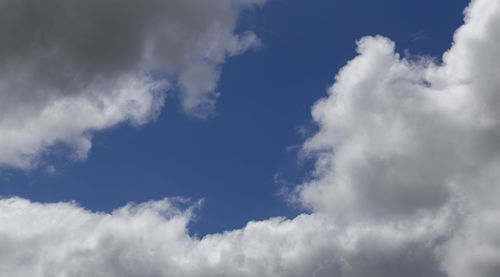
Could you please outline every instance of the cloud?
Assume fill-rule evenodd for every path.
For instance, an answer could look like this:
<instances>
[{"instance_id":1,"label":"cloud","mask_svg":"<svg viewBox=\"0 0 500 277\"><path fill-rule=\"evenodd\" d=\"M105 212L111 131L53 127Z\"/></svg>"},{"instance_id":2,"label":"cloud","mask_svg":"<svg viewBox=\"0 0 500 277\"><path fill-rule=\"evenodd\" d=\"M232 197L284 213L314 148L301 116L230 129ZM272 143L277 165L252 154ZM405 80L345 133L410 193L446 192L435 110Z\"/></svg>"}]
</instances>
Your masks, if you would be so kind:
<instances>
[{"instance_id":1,"label":"cloud","mask_svg":"<svg viewBox=\"0 0 500 277\"><path fill-rule=\"evenodd\" d=\"M379 36L362 38L358 43L358 55L339 72L328 96L318 101L313 108L313 116L320 130L303 145L304 154L317 160L313 178L297 188L293 197L312 212L292 219L276 218L248 223L244 228L199 238L188 234L188 225L195 207L182 209L182 200L166 200L135 205L130 204L109 214L89 212L73 203L40 204L17 198L0 199L0 270L10 276L321 276L355 277L364 276L491 277L500 275L500 206L498 202L500 171L499 131L500 69L500 3L495 0L473 0L465 12L465 24L455 33L453 46L443 56L441 63L425 57L401 58L395 51L394 42Z\"/></svg>"},{"instance_id":2,"label":"cloud","mask_svg":"<svg viewBox=\"0 0 500 277\"><path fill-rule=\"evenodd\" d=\"M216 88L221 66L228 56L237 55L260 42L253 33L233 34L238 15L241 10L252 5L263 4L266 0L229 0L199 1L191 0L101 1L97 0L77 1L54 0L49 2L7 0L0 3L0 35L2 42L0 49L0 164L23 168L36 166L41 154L56 143L64 143L74 147L75 157L84 158L91 146L91 133L127 121L137 125L146 123L157 116L163 104L167 90L176 87L180 89L181 104L186 112L197 117L205 118L213 111L218 95Z\"/></svg>"},{"instance_id":3,"label":"cloud","mask_svg":"<svg viewBox=\"0 0 500 277\"><path fill-rule=\"evenodd\" d=\"M500 274L499 241L498 205L500 157L500 52L497 47L500 42L500 2L492 0L473 0L465 11L465 24L455 32L453 46L443 55L441 63L427 57L402 58L395 51L395 43L381 36L363 38L357 42L358 55L341 69L329 91L329 96L320 100L313 107L312 114L319 127L319 132L305 142L303 150L305 155L316 159L314 177L298 188L295 195L298 202L317 213L327 214L337 223L346 226L363 222L370 224L398 224L409 221L415 221L446 210L454 210L446 225L450 227L443 235L442 240L432 246L443 271L449 276L496 276Z\"/></svg>"},{"instance_id":4,"label":"cloud","mask_svg":"<svg viewBox=\"0 0 500 277\"><path fill-rule=\"evenodd\" d=\"M334 84L329 90L329 96L316 102L312 113L321 130L304 144L304 152L317 158L316 177L298 190L303 202L315 210L337 215L386 218L408 217L424 210L438 209L464 190L478 190L470 185L480 180L491 189L496 188L497 182L493 179L483 180L489 168L495 170L500 156L499 109L497 104L500 100L500 53L496 46L500 41L500 4L495 1L479 0L472 2L466 12L466 22L455 34L453 47L444 54L442 64L436 64L432 59L420 57L410 60L402 58L394 51L395 43L384 37L366 37L358 41L358 56L347 64L337 76Z\"/></svg>"},{"instance_id":5,"label":"cloud","mask_svg":"<svg viewBox=\"0 0 500 277\"><path fill-rule=\"evenodd\" d=\"M177 208L176 200L165 200L134 205L130 204L109 214L89 212L71 203L40 204L17 198L0 200L0 261L0 271L9 276L172 276L263 276L347 276L440 276L431 248L417 242L426 241L430 243L438 238L430 230L444 227L434 220L419 222L418 227L410 230L387 226L352 226L346 229L339 229L327 218L318 214L299 216L292 220L277 218L256 222L250 222L242 229L206 236L200 239L188 235L187 228L194 207L184 210Z\"/></svg>"}]
</instances>

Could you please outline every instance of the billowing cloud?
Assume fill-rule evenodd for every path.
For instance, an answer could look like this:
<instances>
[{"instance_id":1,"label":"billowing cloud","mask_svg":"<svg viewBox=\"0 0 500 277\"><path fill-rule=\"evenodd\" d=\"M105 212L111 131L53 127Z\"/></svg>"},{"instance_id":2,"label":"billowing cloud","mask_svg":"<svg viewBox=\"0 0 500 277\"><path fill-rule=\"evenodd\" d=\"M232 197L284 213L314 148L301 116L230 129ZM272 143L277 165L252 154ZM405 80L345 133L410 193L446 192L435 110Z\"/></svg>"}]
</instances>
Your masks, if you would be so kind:
<instances>
[{"instance_id":1,"label":"billowing cloud","mask_svg":"<svg viewBox=\"0 0 500 277\"><path fill-rule=\"evenodd\" d=\"M276 218L258 222L250 222L243 229L205 236L201 239L187 235L187 227L193 209L183 210L176 208L175 201L167 200L126 206L108 214L93 213L69 203L45 204L32 203L22 199L12 198L0 200L0 271L7 276L164 276L216 276L220 277L255 276L267 277L276 276L290 277L317 276L416 276L441 276L431 245L433 241L438 240L444 226L439 217L410 224L416 228L407 229L395 226L371 226L361 225L343 229L336 227L328 218L318 214L299 216L292 220ZM419 244L425 240L430 244Z\"/></svg>"},{"instance_id":2,"label":"billowing cloud","mask_svg":"<svg viewBox=\"0 0 500 277\"><path fill-rule=\"evenodd\" d=\"M109 214L89 212L71 203L40 204L17 198L0 199L0 270L10 276L312 276L358 277L362 276L491 277L500 275L500 205L498 201L500 173L500 50L500 2L493 0L473 0L465 12L465 24L455 33L453 45L439 63L428 57L401 58L394 50L394 43L383 36L365 37L358 41L358 55L340 71L327 96L313 107L313 116L320 130L304 144L304 154L317 160L313 178L297 188L292 198L312 212L292 219L277 218L249 223L244 228L199 238L188 234L187 228L193 209L179 209L174 201L166 200L126 206Z\"/></svg>"},{"instance_id":3,"label":"billowing cloud","mask_svg":"<svg viewBox=\"0 0 500 277\"><path fill-rule=\"evenodd\" d=\"M498 211L500 207L497 198L500 192L500 105L500 14L500 2L493 0L474 0L465 11L465 24L455 32L453 46L443 55L442 62L438 63L428 57L401 58L394 50L395 44L385 37L365 37L358 41L358 56L341 69L329 91L329 95L315 104L312 114L320 130L304 144L304 154L316 158L315 176L298 188L295 196L302 205L322 214L327 214L337 223L349 226L360 222L394 224L411 221L447 210L455 211L446 225L450 227L443 239L432 247L438 255L442 270L449 276L496 276L500 274L500 255Z\"/></svg>"},{"instance_id":4,"label":"billowing cloud","mask_svg":"<svg viewBox=\"0 0 500 277\"><path fill-rule=\"evenodd\" d=\"M313 108L313 117L320 127L320 131L305 143L304 152L318 156L315 179L301 187L299 192L302 202L316 210L335 214L336 216L382 218L408 217L421 211L437 209L464 190L480 190L478 182L488 190L498 187L495 179L485 179L489 169L495 171L500 157L500 117L498 105L500 98L500 52L496 46L500 41L500 5L497 1L480 0L472 2L466 12L466 22L455 34L453 47L444 54L442 64L437 64L429 58L418 57L413 60L403 59L394 52L394 43L385 37L366 37L358 41L358 56L347 64L337 76L335 83L329 90L329 97L320 100Z\"/></svg>"},{"instance_id":5,"label":"billowing cloud","mask_svg":"<svg viewBox=\"0 0 500 277\"><path fill-rule=\"evenodd\" d=\"M162 107L167 89L174 87L180 89L182 106L186 112L199 117L206 117L212 112L218 93L216 89L220 68L227 56L239 54L259 42L251 31L240 35L233 33L240 10L251 5L262 4L266 0L219 0L207 1L185 0L107 1L91 0L71 1L57 0L41 2L25 0L2 0L0 6L0 67L0 164L24 168L35 166L41 153L56 143L66 143L74 148L76 157L85 157L91 145L92 131L103 129L124 121L142 124L154 118Z\"/></svg>"}]
</instances>

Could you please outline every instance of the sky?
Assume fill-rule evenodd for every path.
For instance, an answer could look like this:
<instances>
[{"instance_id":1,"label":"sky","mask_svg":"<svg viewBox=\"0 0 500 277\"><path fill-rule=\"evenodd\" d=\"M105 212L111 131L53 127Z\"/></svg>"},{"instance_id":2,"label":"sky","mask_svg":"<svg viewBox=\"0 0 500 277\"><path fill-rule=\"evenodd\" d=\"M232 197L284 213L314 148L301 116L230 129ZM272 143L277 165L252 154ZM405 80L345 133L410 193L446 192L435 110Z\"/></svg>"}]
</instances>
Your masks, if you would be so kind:
<instances>
[{"instance_id":1,"label":"sky","mask_svg":"<svg viewBox=\"0 0 500 277\"><path fill-rule=\"evenodd\" d=\"M4 38L0 51L0 271L10 276L329 276L350 277L373 276L487 277L500 275L500 208L495 197L500 191L499 177L500 79L500 2L495 0L447 1L385 1L214 0L201 2L194 0L97 1L52 1L40 3L27 0L0 0L0 36Z\"/></svg>"}]
</instances>

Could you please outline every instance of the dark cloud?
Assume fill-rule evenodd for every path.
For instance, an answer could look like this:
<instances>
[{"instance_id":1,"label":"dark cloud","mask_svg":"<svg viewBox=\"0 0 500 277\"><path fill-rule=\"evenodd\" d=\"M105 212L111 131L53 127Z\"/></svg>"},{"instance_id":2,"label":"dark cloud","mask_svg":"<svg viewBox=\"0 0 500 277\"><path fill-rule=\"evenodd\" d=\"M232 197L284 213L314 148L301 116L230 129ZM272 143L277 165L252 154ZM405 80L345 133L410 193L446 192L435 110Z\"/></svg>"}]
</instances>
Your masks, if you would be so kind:
<instances>
[{"instance_id":1,"label":"dark cloud","mask_svg":"<svg viewBox=\"0 0 500 277\"><path fill-rule=\"evenodd\" d=\"M248 32L240 37L233 32L239 11L249 5L263 3L263 0L247 1L223 0L201 1L192 0L98 1L73 1L55 0L42 2L26 0L2 0L0 4L0 37L4 38L0 46L0 114L0 151L5 151L0 163L21 167L28 167L34 164L38 153L57 141L62 141L76 146L83 153L87 151L77 141L87 140L86 145L91 143L82 133L89 130L105 128L118 122L128 120L143 122L154 116L162 105L165 91L169 86L176 85L181 91L182 104L187 113L204 118L212 112L217 98L216 85L219 75L219 68L227 56L239 54L258 41L254 35ZM98 121L89 122L78 129L68 130L62 118L47 118L46 113L63 115L68 112L57 105L64 101L63 106L86 105L101 111ZM60 135L52 136L30 125L40 126L50 124ZM76 122L92 110L87 109L73 115ZM15 136L35 136L31 141L19 141ZM121 110L111 119L104 110ZM124 90L130 90L131 83L137 84L136 91L129 91L124 97ZM120 105L112 104L114 97L124 100ZM134 105L140 108L131 114Z\"/></svg>"}]
</instances>

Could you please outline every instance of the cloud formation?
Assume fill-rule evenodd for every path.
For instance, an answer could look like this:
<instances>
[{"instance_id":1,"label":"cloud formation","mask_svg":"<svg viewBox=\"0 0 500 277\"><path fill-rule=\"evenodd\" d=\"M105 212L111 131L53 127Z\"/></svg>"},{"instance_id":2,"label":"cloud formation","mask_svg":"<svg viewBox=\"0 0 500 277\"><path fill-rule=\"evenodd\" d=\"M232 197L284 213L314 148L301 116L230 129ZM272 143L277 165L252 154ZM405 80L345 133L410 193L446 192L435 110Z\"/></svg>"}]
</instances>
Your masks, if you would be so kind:
<instances>
[{"instance_id":1,"label":"cloud formation","mask_svg":"<svg viewBox=\"0 0 500 277\"><path fill-rule=\"evenodd\" d=\"M473 0L465 11L465 24L455 32L453 45L443 56L441 64L428 57L401 58L394 50L395 44L385 37L366 37L358 41L358 56L341 69L329 91L329 96L317 102L311 114L319 126L319 131L303 145L305 154L316 158L315 177L298 188L295 195L300 203L318 213L327 214L337 223L347 226L361 222L392 224L420 220L447 210L454 215L448 218L442 239L431 243L443 271L449 276L496 276L500 274L500 256L498 211L500 206L497 200L500 190L499 176L500 168L500 52L498 48L500 41L500 2L492 0ZM430 243L422 239L419 244Z\"/></svg>"},{"instance_id":2,"label":"cloud formation","mask_svg":"<svg viewBox=\"0 0 500 277\"><path fill-rule=\"evenodd\" d=\"M49 147L61 141L75 148L75 157L84 158L91 145L91 131L99 130L127 121L137 124L142 124L154 118L162 107L167 90L172 87L179 88L182 107L188 113L198 117L206 117L213 111L218 95L216 85L219 78L220 67L228 56L240 54L259 41L251 31L240 35L233 33L239 12L244 8L258 4L263 4L266 0L215 0L211 1L179 0L112 1L86 0L72 1L56 0L45 2L22 0L0 0L0 37L3 38L0 48L0 164L23 168L36 166L38 157Z\"/></svg>"},{"instance_id":3,"label":"cloud formation","mask_svg":"<svg viewBox=\"0 0 500 277\"><path fill-rule=\"evenodd\" d=\"M453 47L444 54L442 64L437 64L431 59L419 56L414 60L403 59L394 52L394 43L385 37L366 37L358 41L358 56L347 64L337 76L335 83L329 90L329 96L317 102L313 109L313 117L320 127L320 131L305 143L304 150L310 154L317 154L316 178L302 187L299 192L302 201L315 210L331 213L336 215L389 218L410 216L420 211L437 209L455 197L458 192L471 189L477 190L480 181L486 190L497 188L497 181L485 177L497 169L497 164L500 157L499 144L500 110L497 104L500 100L500 53L496 46L500 41L500 4L495 1L478 0L472 2L466 11L465 23L455 34Z\"/></svg>"},{"instance_id":4,"label":"cloud formation","mask_svg":"<svg viewBox=\"0 0 500 277\"><path fill-rule=\"evenodd\" d=\"M353 226L341 229L335 226L330 219L319 214L302 215L292 220L276 218L258 222L250 222L243 229L205 236L200 239L188 235L187 226L193 209L181 210L176 207L176 201L165 200L134 205L128 205L109 214L92 213L70 203L40 204L17 198L0 200L0 238L0 271L8 276L132 276L215 276L219 277L256 276L266 277L340 276L441 276L431 248L418 242L425 240L430 242L439 239L441 221L420 221L410 232L389 226Z\"/></svg>"},{"instance_id":5,"label":"cloud formation","mask_svg":"<svg viewBox=\"0 0 500 277\"><path fill-rule=\"evenodd\" d=\"M248 223L244 228L199 238L188 235L187 227L194 209L181 209L171 200L128 205L109 214L89 212L71 203L40 204L17 198L0 199L0 270L10 276L226 276L323 276L356 277L364 276L491 277L500 275L500 205L497 198L500 192L500 131L500 50L500 2L493 0L473 0L465 12L465 24L455 33L453 46L444 54L442 64L425 57L405 59L395 53L393 41L379 36L362 38L358 43L358 55L340 71L327 97L317 102L312 115L320 130L304 144L304 153L317 160L314 177L296 189L295 200L312 211L289 220L280 218Z\"/></svg>"}]
</instances>

